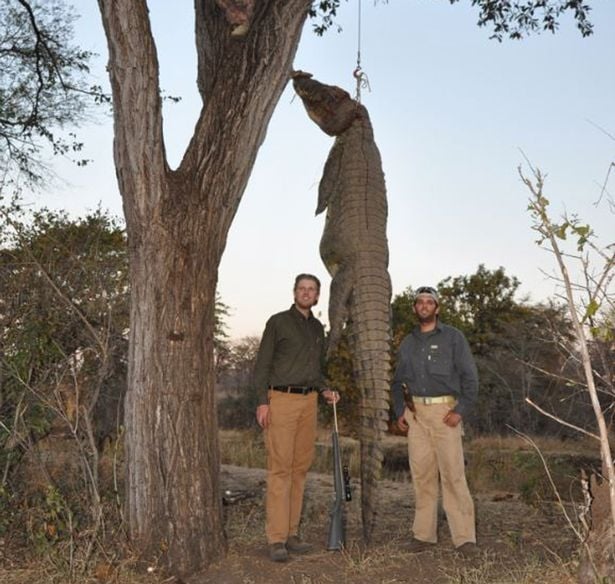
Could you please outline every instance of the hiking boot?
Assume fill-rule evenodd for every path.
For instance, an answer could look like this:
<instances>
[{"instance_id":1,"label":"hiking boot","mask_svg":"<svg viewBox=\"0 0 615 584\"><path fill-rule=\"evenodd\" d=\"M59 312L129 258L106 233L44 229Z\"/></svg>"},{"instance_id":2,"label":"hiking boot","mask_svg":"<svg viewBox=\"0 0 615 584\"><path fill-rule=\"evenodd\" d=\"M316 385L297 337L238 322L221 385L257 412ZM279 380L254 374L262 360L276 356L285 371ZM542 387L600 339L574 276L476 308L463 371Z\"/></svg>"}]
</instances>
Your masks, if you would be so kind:
<instances>
[{"instance_id":1,"label":"hiking boot","mask_svg":"<svg viewBox=\"0 0 615 584\"><path fill-rule=\"evenodd\" d=\"M288 537L286 544L286 549L290 552L301 554L306 553L312 550L313 546L309 543L304 541L297 535L293 535Z\"/></svg>"},{"instance_id":2,"label":"hiking boot","mask_svg":"<svg viewBox=\"0 0 615 584\"><path fill-rule=\"evenodd\" d=\"M475 557L480 554L480 550L477 545L473 542L467 542L457 547L455 551L462 556L468 558Z\"/></svg>"},{"instance_id":3,"label":"hiking boot","mask_svg":"<svg viewBox=\"0 0 615 584\"><path fill-rule=\"evenodd\" d=\"M278 562L284 562L288 560L288 555L286 547L284 543L274 543L269 545L269 557L271 561Z\"/></svg>"},{"instance_id":4,"label":"hiking boot","mask_svg":"<svg viewBox=\"0 0 615 584\"><path fill-rule=\"evenodd\" d=\"M429 550L434 548L436 544L431 542L424 541L413 538L409 543L402 546L402 549L410 553L418 553Z\"/></svg>"}]
</instances>

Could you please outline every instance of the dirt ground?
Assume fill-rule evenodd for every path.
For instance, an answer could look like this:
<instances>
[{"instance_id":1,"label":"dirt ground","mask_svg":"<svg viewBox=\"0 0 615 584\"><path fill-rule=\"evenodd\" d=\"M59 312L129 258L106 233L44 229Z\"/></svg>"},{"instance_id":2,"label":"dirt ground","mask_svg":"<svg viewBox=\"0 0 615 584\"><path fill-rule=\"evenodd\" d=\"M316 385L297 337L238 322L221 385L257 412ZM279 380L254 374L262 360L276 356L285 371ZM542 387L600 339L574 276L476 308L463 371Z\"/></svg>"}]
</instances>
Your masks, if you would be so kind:
<instances>
[{"instance_id":1,"label":"dirt ground","mask_svg":"<svg viewBox=\"0 0 615 584\"><path fill-rule=\"evenodd\" d=\"M564 584L575 582L577 544L573 532L567 525L561 509L550 501L537 506L526 505L514 493L475 494L480 555L470 559L462 558L453 550L445 519L441 518L439 533L441 542L433 549L419 554L409 554L402 546L409 541L413 506L412 488L408 480L382 481L380 512L372 543L367 547L362 543L360 513L360 496L358 480L353 479L353 500L346 504L346 548L342 551L327 551L326 547L334 489L331 475L312 473L308 475L301 535L316 546L313 552L302 556L291 556L288 562L276 565L268 559L264 535L264 510L265 470L223 465L221 477L227 503L224 508L229 549L227 557L204 572L182 581L167 577L154 566L148 571L135 572L124 562L101 563L90 578L85 578L77 584L388 584L400 583L431 584L457 583L470 584ZM5 548L0 537L0 584L64 584L69 581L59 573L43 568L22 565L21 559Z\"/></svg>"},{"instance_id":2,"label":"dirt ground","mask_svg":"<svg viewBox=\"0 0 615 584\"><path fill-rule=\"evenodd\" d=\"M362 544L360 521L360 495L358 487L353 480L353 500L346 504L346 549L340 552L326 551L330 511L333 494L332 477L310 473L306 491L302 536L315 544L315 550L308 555L291 557L287 563L275 564L269 561L263 535L264 515L262 502L265 484L264 470L225 466L222 472L223 485L231 501L234 495L247 497L225 506L229 544L229 553L225 561L190 579L189 584L221 583L226 584L322 584L327 583L386 584L401 583L434 584L456 582L467 584L476 583L541 583L574 581L576 544L574 535L566 522L561 509L553 503L544 503L538 508L526 505L513 494L501 492L475 496L480 554L472 559L462 558L453 550L445 519L441 519L439 533L440 541L436 549L418 554L411 554L403 550L403 544L409 541L413 503L412 489L409 481L382 481L381 508L373 540L368 548Z\"/></svg>"}]
</instances>

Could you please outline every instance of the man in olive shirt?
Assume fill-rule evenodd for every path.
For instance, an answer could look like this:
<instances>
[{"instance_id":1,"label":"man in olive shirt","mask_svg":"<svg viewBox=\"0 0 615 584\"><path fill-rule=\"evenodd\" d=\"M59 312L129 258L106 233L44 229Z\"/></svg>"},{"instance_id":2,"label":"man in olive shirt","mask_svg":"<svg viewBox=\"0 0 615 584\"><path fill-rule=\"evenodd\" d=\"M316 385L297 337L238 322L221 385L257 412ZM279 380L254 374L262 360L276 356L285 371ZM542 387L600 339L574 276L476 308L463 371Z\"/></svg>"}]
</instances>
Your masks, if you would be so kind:
<instances>
[{"instance_id":1,"label":"man in olive shirt","mask_svg":"<svg viewBox=\"0 0 615 584\"><path fill-rule=\"evenodd\" d=\"M471 411L477 399L478 389L478 374L468 343L461 331L438 321L439 302L436 290L430 286L417 289L414 305L419 324L402 342L399 350L397 366L392 386L393 404L400 428L408 433L408 452L416 503L413 530L414 537L408 549L415 553L433 546L437 540L437 518L439 481L442 487L442 499L454 547L463 555L476 554L475 514L473 501L466 482L462 438L462 421Z\"/></svg>"},{"instance_id":2,"label":"man in olive shirt","mask_svg":"<svg viewBox=\"0 0 615 584\"><path fill-rule=\"evenodd\" d=\"M328 403L338 402L338 394L326 388L323 373L325 351L323 326L310 310L318 301L320 290L320 280L311 274L301 274L294 280L294 303L289 310L275 314L268 320L258 352L254 373L254 383L259 399L256 415L258 424L264 429L268 463L266 506L266 536L272 561L286 561L289 552L304 553L311 549L311 545L300 539L298 532L307 472L314 458L317 414L317 397L320 392Z\"/></svg>"}]
</instances>

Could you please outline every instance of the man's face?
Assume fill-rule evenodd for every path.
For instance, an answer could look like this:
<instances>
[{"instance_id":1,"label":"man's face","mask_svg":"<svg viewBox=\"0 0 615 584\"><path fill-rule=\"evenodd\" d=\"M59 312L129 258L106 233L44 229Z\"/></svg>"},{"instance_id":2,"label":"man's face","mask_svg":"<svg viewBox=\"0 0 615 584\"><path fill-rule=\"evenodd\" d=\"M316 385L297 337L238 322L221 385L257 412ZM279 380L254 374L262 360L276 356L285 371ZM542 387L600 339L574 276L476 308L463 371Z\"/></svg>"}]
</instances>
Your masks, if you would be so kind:
<instances>
[{"instance_id":1,"label":"man's face","mask_svg":"<svg viewBox=\"0 0 615 584\"><path fill-rule=\"evenodd\" d=\"M419 295L416 300L414 306L414 310L420 323L427 323L434 322L439 312L439 306L431 296L424 294L426 295Z\"/></svg>"},{"instance_id":2,"label":"man's face","mask_svg":"<svg viewBox=\"0 0 615 584\"><path fill-rule=\"evenodd\" d=\"M294 298L295 304L299 309L307 310L316 304L319 298L319 291L316 282L310 279L303 279L298 282L294 292Z\"/></svg>"}]
</instances>

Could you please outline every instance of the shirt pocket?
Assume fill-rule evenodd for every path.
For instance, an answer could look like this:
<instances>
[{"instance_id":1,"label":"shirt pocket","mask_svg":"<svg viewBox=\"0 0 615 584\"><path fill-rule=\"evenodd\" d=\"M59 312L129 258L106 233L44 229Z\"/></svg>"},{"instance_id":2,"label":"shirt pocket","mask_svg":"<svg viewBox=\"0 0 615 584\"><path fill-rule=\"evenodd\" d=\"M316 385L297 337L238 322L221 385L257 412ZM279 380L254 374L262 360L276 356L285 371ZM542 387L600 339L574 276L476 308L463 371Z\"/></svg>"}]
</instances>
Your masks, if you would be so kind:
<instances>
[{"instance_id":1,"label":"shirt pocket","mask_svg":"<svg viewBox=\"0 0 615 584\"><path fill-rule=\"evenodd\" d=\"M428 372L437 376L450 376L453 371L453 360L451 351L436 344L429 345L428 356Z\"/></svg>"}]
</instances>

